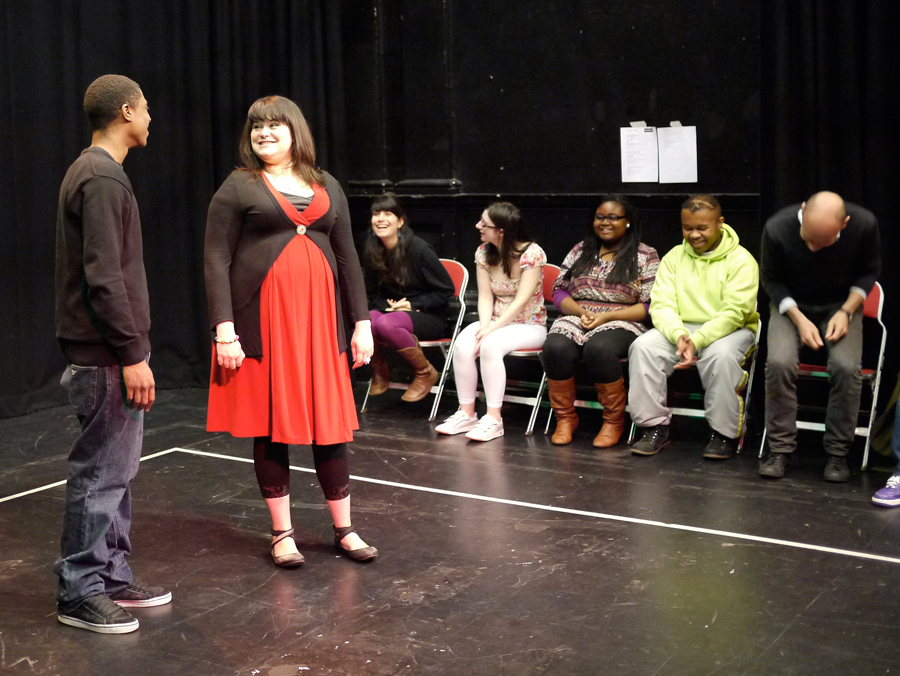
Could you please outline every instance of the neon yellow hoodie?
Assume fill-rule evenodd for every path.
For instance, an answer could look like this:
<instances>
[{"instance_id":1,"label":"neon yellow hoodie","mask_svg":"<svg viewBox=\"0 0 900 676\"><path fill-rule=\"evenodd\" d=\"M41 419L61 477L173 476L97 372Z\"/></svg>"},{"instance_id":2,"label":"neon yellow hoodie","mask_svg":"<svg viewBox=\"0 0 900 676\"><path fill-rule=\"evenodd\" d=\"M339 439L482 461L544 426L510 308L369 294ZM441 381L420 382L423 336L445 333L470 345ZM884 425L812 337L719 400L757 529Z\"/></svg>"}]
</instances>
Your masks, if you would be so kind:
<instances>
[{"instance_id":1,"label":"neon yellow hoodie","mask_svg":"<svg viewBox=\"0 0 900 676\"><path fill-rule=\"evenodd\" d=\"M759 315L756 308L759 281L758 264L751 254L740 245L737 233L727 224L723 224L721 243L705 256L697 255L687 241L669 251L661 261L651 294L650 314L655 327L673 343L677 343L678 338L689 333L683 322L703 324L690 337L696 348L700 349L742 327L756 331Z\"/></svg>"}]
</instances>

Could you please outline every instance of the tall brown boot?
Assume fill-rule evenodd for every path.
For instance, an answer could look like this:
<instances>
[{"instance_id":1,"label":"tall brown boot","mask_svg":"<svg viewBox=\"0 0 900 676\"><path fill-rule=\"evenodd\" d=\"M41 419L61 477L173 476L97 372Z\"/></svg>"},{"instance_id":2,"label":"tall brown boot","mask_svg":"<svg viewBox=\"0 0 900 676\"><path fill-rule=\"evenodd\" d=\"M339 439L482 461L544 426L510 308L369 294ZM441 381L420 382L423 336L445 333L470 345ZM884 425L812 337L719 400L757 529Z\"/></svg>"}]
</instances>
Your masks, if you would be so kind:
<instances>
[{"instance_id":1,"label":"tall brown boot","mask_svg":"<svg viewBox=\"0 0 900 676\"><path fill-rule=\"evenodd\" d=\"M371 396L381 395L388 390L390 381L390 370L388 365L383 358L380 349L376 346L369 365L372 371L372 380L370 385L369 394Z\"/></svg>"},{"instance_id":2,"label":"tall brown boot","mask_svg":"<svg viewBox=\"0 0 900 676\"><path fill-rule=\"evenodd\" d=\"M556 416L557 424L555 431L551 438L551 442L556 445L563 445L571 443L573 434L578 425L579 419L574 406L576 394L575 379L573 377L566 380L547 380L548 385L550 402Z\"/></svg>"},{"instance_id":3,"label":"tall brown boot","mask_svg":"<svg viewBox=\"0 0 900 676\"><path fill-rule=\"evenodd\" d=\"M622 378L612 383L595 383L599 400L604 408L603 413L604 423L600 431L593 441L593 447L604 448L616 445L619 441L624 429L624 413L626 402L626 394L624 386L624 380Z\"/></svg>"},{"instance_id":4,"label":"tall brown boot","mask_svg":"<svg viewBox=\"0 0 900 676\"><path fill-rule=\"evenodd\" d=\"M415 378L401 397L402 401L415 402L420 400L428 395L440 376L424 355L421 349L418 345L401 349L396 352L409 362L415 370Z\"/></svg>"}]
</instances>

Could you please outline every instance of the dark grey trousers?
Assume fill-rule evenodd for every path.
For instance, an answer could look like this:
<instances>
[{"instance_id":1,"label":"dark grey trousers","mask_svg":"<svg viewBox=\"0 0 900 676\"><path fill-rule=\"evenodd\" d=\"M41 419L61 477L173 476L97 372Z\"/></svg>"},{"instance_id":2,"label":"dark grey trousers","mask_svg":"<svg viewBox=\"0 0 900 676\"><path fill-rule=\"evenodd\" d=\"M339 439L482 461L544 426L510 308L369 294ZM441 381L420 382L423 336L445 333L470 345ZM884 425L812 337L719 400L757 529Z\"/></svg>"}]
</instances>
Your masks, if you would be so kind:
<instances>
[{"instance_id":1,"label":"dark grey trousers","mask_svg":"<svg viewBox=\"0 0 900 676\"><path fill-rule=\"evenodd\" d=\"M824 340L828 322L841 305L828 307L800 307L801 311L818 327L827 351L827 366L830 388L825 424L826 428L823 443L826 452L831 455L846 456L853 440L857 421L861 390L862 312L857 312L850 322L847 335L834 344ZM768 355L766 365L766 425L770 448L772 453L792 453L796 447L797 388L796 383L801 344L799 334L792 320L786 315L779 314L777 308L771 305L771 314L768 330Z\"/></svg>"}]
</instances>

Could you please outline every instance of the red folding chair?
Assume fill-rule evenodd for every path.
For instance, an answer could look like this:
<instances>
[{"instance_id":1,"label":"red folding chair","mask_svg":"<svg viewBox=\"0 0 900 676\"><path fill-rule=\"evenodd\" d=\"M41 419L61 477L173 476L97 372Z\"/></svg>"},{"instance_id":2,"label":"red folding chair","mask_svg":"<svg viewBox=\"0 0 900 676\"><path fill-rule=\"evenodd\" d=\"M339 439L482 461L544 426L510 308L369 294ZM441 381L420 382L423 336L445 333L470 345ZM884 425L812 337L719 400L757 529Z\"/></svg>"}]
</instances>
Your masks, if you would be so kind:
<instances>
[{"instance_id":1,"label":"red folding chair","mask_svg":"<svg viewBox=\"0 0 900 676\"><path fill-rule=\"evenodd\" d=\"M450 367L451 368L453 351L466 310L466 304L464 298L468 283L469 273L463 265L455 260L441 258L441 262L453 281L454 287L453 296L458 299L459 307L450 337L435 340L418 342L421 348L439 348L443 354L445 362L438 383L431 390L437 394L430 414L429 421L434 421ZM368 385L366 394L360 412L366 412L372 380ZM396 389L408 389L408 384L391 382L389 387Z\"/></svg>"}]
</instances>

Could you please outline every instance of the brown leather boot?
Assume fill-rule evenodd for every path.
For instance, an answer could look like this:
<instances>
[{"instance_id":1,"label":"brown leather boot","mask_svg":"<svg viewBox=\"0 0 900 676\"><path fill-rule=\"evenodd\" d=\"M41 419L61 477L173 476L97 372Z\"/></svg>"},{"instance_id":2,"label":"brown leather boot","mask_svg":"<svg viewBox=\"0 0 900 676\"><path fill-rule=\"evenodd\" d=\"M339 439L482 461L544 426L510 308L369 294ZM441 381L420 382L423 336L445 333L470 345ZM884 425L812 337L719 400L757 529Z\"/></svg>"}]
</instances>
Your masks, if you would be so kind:
<instances>
[{"instance_id":1,"label":"brown leather boot","mask_svg":"<svg viewBox=\"0 0 900 676\"><path fill-rule=\"evenodd\" d=\"M593 441L593 446L599 448L605 448L616 445L619 441L624 429L624 413L626 402L626 394L624 386L624 381L621 377L618 381L606 384L602 383L595 383L599 400L604 408L603 413L604 423L600 431Z\"/></svg>"},{"instance_id":2,"label":"brown leather boot","mask_svg":"<svg viewBox=\"0 0 900 676\"><path fill-rule=\"evenodd\" d=\"M400 349L396 352L409 362L415 370L415 378L401 397L402 401L415 402L420 400L428 395L439 377L438 373L423 354L422 349L418 346Z\"/></svg>"},{"instance_id":3,"label":"brown leather boot","mask_svg":"<svg viewBox=\"0 0 900 676\"><path fill-rule=\"evenodd\" d=\"M389 389L390 377L390 370L388 365L383 358L377 346L374 351L369 365L372 371L372 380L370 385L369 394L371 396L381 395Z\"/></svg>"},{"instance_id":4,"label":"brown leather boot","mask_svg":"<svg viewBox=\"0 0 900 676\"><path fill-rule=\"evenodd\" d=\"M576 395L575 381L573 377L566 380L547 380L548 385L550 402L556 416L557 424L555 431L551 438L551 442L556 445L563 445L571 443L573 434L578 425L579 419L574 407L574 403Z\"/></svg>"}]
</instances>

